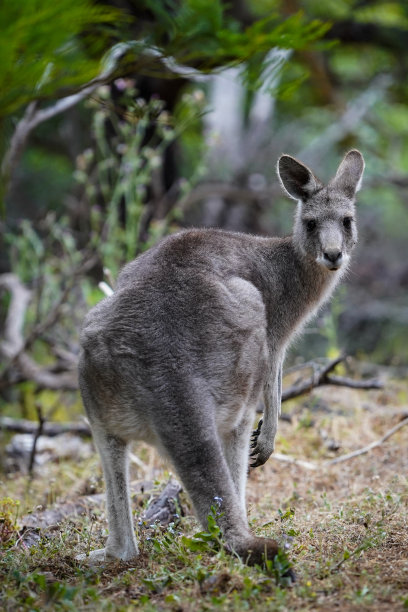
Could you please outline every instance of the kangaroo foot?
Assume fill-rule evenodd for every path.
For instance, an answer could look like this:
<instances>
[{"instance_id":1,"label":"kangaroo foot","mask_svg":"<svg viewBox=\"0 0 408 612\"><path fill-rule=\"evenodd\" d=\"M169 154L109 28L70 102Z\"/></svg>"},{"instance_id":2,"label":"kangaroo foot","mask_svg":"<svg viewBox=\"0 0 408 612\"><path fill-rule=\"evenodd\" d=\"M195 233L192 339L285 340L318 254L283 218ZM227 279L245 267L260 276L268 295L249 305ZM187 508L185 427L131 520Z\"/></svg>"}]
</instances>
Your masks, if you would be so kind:
<instances>
[{"instance_id":1,"label":"kangaroo foot","mask_svg":"<svg viewBox=\"0 0 408 612\"><path fill-rule=\"evenodd\" d=\"M274 435L266 434L263 427L263 419L260 419L257 428L253 432L251 437L250 468L254 468L263 465L268 460L274 449Z\"/></svg>"},{"instance_id":2,"label":"kangaroo foot","mask_svg":"<svg viewBox=\"0 0 408 612\"><path fill-rule=\"evenodd\" d=\"M115 561L123 561L128 562L134 560L138 555L138 551L134 549L130 551L123 551L121 553L104 548L92 551L88 554L79 554L74 558L78 561L86 563L92 566L99 565Z\"/></svg>"},{"instance_id":3,"label":"kangaroo foot","mask_svg":"<svg viewBox=\"0 0 408 612\"><path fill-rule=\"evenodd\" d=\"M278 544L275 540L261 537L253 537L248 542L234 547L233 552L237 553L246 564L251 565L264 565L266 560L270 560L273 561L279 550ZM287 572L282 576L290 579L294 583L296 579L296 575L292 568L288 568ZM232 553L232 550L227 544L227 550Z\"/></svg>"}]
</instances>

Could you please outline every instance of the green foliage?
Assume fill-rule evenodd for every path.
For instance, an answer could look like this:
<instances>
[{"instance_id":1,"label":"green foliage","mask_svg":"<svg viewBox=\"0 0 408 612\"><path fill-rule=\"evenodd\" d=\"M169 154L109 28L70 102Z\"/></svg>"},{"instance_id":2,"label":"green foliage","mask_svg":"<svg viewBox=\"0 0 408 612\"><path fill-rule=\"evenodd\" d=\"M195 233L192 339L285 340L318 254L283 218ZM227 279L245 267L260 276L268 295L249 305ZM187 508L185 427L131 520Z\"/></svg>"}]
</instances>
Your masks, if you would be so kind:
<instances>
[{"instance_id":1,"label":"green foliage","mask_svg":"<svg viewBox=\"0 0 408 612\"><path fill-rule=\"evenodd\" d=\"M358 21L390 26L396 26L399 28L403 27L408 28L408 16L406 8L401 2L382 1L378 1L365 6L356 7L354 11L354 18Z\"/></svg>"},{"instance_id":2,"label":"green foliage","mask_svg":"<svg viewBox=\"0 0 408 612\"><path fill-rule=\"evenodd\" d=\"M59 97L65 92L74 91L98 74L102 57L114 39L122 41L130 39L126 30L132 19L122 11L86 0L61 0L57 3L50 0L25 0L24 4L4 2L0 6L0 21L2 25L2 37L0 43L0 86L2 93L0 101L0 117L10 115L32 100ZM300 13L283 20L277 12L257 20L245 29L226 13L226 5L220 0L209 3L204 0L185 0L181 2L157 0L145 0L138 4L136 15L148 13L153 19L136 23L141 35L128 49L123 64L140 59L146 51L153 48L165 57L172 57L184 64L206 72L228 63L241 63L255 56L261 67L264 55L274 46L289 49L305 48L321 37L329 26L316 20L310 22ZM157 71L164 75L164 66L155 65L147 55L139 64L138 73Z\"/></svg>"},{"instance_id":3,"label":"green foliage","mask_svg":"<svg viewBox=\"0 0 408 612\"><path fill-rule=\"evenodd\" d=\"M121 266L151 245L169 231L172 222L177 216L177 209L146 224L146 216L149 212L146 202L149 186L154 183L161 166L166 148L191 125L195 123L203 110L204 98L186 94L183 110L176 121L164 110L162 101L154 99L148 102L135 97L135 92L131 89L124 91L122 103L124 110L118 115L107 88L101 88L99 101L93 101L94 112L92 126L95 143L94 149L89 149L79 158L75 178L83 187L88 206L91 210L91 224L90 245L101 254L103 265L116 277ZM189 182L184 180L184 190L189 189ZM152 125L155 129L152 136Z\"/></svg>"},{"instance_id":4,"label":"green foliage","mask_svg":"<svg viewBox=\"0 0 408 612\"><path fill-rule=\"evenodd\" d=\"M293 565L288 556L286 552L281 548L280 548L274 558L265 560L265 565L267 573L273 576L277 585L282 586L290 586L292 583L292 579L290 575L290 571Z\"/></svg>"},{"instance_id":5,"label":"green foliage","mask_svg":"<svg viewBox=\"0 0 408 612\"><path fill-rule=\"evenodd\" d=\"M2 35L0 41L0 92L0 117L16 112L23 105L34 99L52 97L67 89L74 89L93 78L99 72L101 55L106 49L107 38L109 33L105 26L110 26L111 30L122 20L121 14L115 9L86 0L24 0L24 2L0 2L0 22L2 26Z\"/></svg>"},{"instance_id":6,"label":"green foliage","mask_svg":"<svg viewBox=\"0 0 408 612\"><path fill-rule=\"evenodd\" d=\"M182 536L182 544L189 550L195 552L199 551L203 552L215 549L219 549L222 545L222 535L219 527L217 521L222 514L217 506L211 506L211 511L207 517L208 531L201 531L197 533L192 537Z\"/></svg>"},{"instance_id":7,"label":"green foliage","mask_svg":"<svg viewBox=\"0 0 408 612\"><path fill-rule=\"evenodd\" d=\"M278 12L265 9L267 16L264 15L245 28L227 13L225 3L220 0L215 0L209 3L204 0L186 0L179 2L172 0L143 0L140 4L151 12L153 19L144 30L145 39L148 44L161 46L166 55L171 55L181 63L207 71L219 66L234 63L241 63L256 56L262 65L263 56L276 46L287 49L301 49L320 39L330 26L318 20L308 21L301 12L286 19L282 19Z\"/></svg>"},{"instance_id":8,"label":"green foliage","mask_svg":"<svg viewBox=\"0 0 408 612\"><path fill-rule=\"evenodd\" d=\"M19 510L20 502L19 500L15 500L10 497L7 497L0 499L0 547L7 547L15 538L17 530L17 519Z\"/></svg>"},{"instance_id":9,"label":"green foliage","mask_svg":"<svg viewBox=\"0 0 408 612\"><path fill-rule=\"evenodd\" d=\"M67 219L63 217L57 218L54 212L49 212L36 229L28 220L22 220L14 230L6 233L5 240L9 248L9 254L12 271L29 287L32 293L25 319L24 337L29 340L33 333L33 340L29 342L29 348L39 363L46 364L54 361L52 348L55 342L68 349L77 338L81 320L86 308L86 297L89 290L90 280L83 280L80 287L78 280L82 277L81 268L90 255L90 250L79 251L74 236ZM52 341L47 335L52 327ZM26 393L23 386L22 395Z\"/></svg>"}]
</instances>

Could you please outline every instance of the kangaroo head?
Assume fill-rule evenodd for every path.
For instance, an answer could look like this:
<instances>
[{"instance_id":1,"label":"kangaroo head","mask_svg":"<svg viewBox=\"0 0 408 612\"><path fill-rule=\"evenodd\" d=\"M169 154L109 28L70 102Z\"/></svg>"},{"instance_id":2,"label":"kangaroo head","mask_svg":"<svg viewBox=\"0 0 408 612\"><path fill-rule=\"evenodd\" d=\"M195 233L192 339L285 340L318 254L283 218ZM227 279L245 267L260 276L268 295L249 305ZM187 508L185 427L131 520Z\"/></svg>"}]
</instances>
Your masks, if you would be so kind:
<instances>
[{"instance_id":1,"label":"kangaroo head","mask_svg":"<svg viewBox=\"0 0 408 612\"><path fill-rule=\"evenodd\" d=\"M359 151L353 150L346 154L339 166L335 176L326 187L316 178L309 168L289 155L282 155L278 162L278 175L285 192L292 198L298 201L293 234L294 244L302 254L314 260L328 270L335 271L346 267L351 251L357 240L357 232L355 220L355 194L360 188L364 165L363 157Z\"/></svg>"}]
</instances>

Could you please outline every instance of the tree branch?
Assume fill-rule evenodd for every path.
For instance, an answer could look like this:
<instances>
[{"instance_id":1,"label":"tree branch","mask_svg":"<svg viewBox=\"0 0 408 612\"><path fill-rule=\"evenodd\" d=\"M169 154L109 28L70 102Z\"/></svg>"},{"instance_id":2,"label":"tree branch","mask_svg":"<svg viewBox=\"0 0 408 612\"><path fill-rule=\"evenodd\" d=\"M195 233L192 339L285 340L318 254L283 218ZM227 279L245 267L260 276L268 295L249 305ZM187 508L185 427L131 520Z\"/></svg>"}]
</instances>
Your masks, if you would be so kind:
<instances>
[{"instance_id":1,"label":"tree branch","mask_svg":"<svg viewBox=\"0 0 408 612\"><path fill-rule=\"evenodd\" d=\"M40 124L71 108L89 96L101 85L110 81L114 76L117 69L120 58L131 48L130 44L124 43L116 46L112 49L104 68L98 76L82 86L78 92L60 99L54 104L43 109L37 109L38 101L31 102L27 107L22 119L18 123L10 142L10 145L3 159L1 166L1 177L6 191L11 178L23 152L31 132Z\"/></svg>"},{"instance_id":2,"label":"tree branch","mask_svg":"<svg viewBox=\"0 0 408 612\"><path fill-rule=\"evenodd\" d=\"M271 458L281 462L288 463L294 465L298 465L306 469L313 470L320 470L349 460L366 453L381 445L404 426L408 424L408 417L406 417L396 425L390 429L379 439L362 448L327 461L314 463L302 460L292 456L278 453L272 453Z\"/></svg>"},{"instance_id":3,"label":"tree branch","mask_svg":"<svg viewBox=\"0 0 408 612\"><path fill-rule=\"evenodd\" d=\"M283 390L282 395L282 402L289 400L304 394L319 386L330 385L343 386L358 389L379 389L383 388L383 383L376 379L357 380L345 377L330 375L329 374L337 365L345 360L347 356L343 355L330 361L318 370L313 363L314 374L308 379Z\"/></svg>"},{"instance_id":4,"label":"tree branch","mask_svg":"<svg viewBox=\"0 0 408 612\"><path fill-rule=\"evenodd\" d=\"M91 431L89 426L86 422L70 423L55 423L47 421L43 423L42 434L51 437L67 433L78 435L82 437L91 437ZM0 430L8 431L16 433L20 433L35 434L38 429L38 425L36 422L24 419L16 419L4 416L0 418Z\"/></svg>"},{"instance_id":5,"label":"tree branch","mask_svg":"<svg viewBox=\"0 0 408 612\"><path fill-rule=\"evenodd\" d=\"M348 460L360 455L367 453L371 450L381 445L388 439L403 427L408 424L408 418L406 418L386 432L379 440L375 441L364 447L360 449L325 462L326 466L334 465Z\"/></svg>"},{"instance_id":6,"label":"tree branch","mask_svg":"<svg viewBox=\"0 0 408 612\"><path fill-rule=\"evenodd\" d=\"M0 289L5 289L9 291L11 296L4 329L4 339L0 344L0 351L7 359L13 359L18 352L24 347L24 340L22 330L24 324L25 314L27 308L31 297L31 292L22 283L16 275L9 273L0 275Z\"/></svg>"},{"instance_id":7,"label":"tree branch","mask_svg":"<svg viewBox=\"0 0 408 612\"><path fill-rule=\"evenodd\" d=\"M10 292L11 298L6 319L4 334L5 340L0 345L0 351L8 361L1 374L0 387L8 386L10 382L7 377L12 367L16 367L19 373L16 380L33 380L41 388L46 388L56 390L76 390L78 386L76 364L72 364L72 369L59 373L55 373L51 369L38 365L26 352L27 348L50 327L54 325L60 315L61 306L65 301L77 277L94 264L95 259L91 258L74 270L66 287L44 321L33 329L28 338L24 339L23 333L24 319L31 295L17 276L13 274L6 274L0 275L0 288L5 288Z\"/></svg>"}]
</instances>

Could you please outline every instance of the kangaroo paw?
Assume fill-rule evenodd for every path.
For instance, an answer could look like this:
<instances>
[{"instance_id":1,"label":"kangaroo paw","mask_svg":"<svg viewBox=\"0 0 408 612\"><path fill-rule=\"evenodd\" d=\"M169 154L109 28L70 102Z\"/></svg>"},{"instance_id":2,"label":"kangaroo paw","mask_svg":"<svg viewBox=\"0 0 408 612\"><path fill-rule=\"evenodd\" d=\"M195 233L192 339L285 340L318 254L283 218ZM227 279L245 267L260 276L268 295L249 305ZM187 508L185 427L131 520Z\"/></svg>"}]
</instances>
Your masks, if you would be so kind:
<instances>
[{"instance_id":1,"label":"kangaroo paw","mask_svg":"<svg viewBox=\"0 0 408 612\"><path fill-rule=\"evenodd\" d=\"M261 418L258 423L257 427L253 432L251 436L251 448L255 448L257 443L258 438L260 434L263 422L263 419Z\"/></svg>"}]
</instances>

